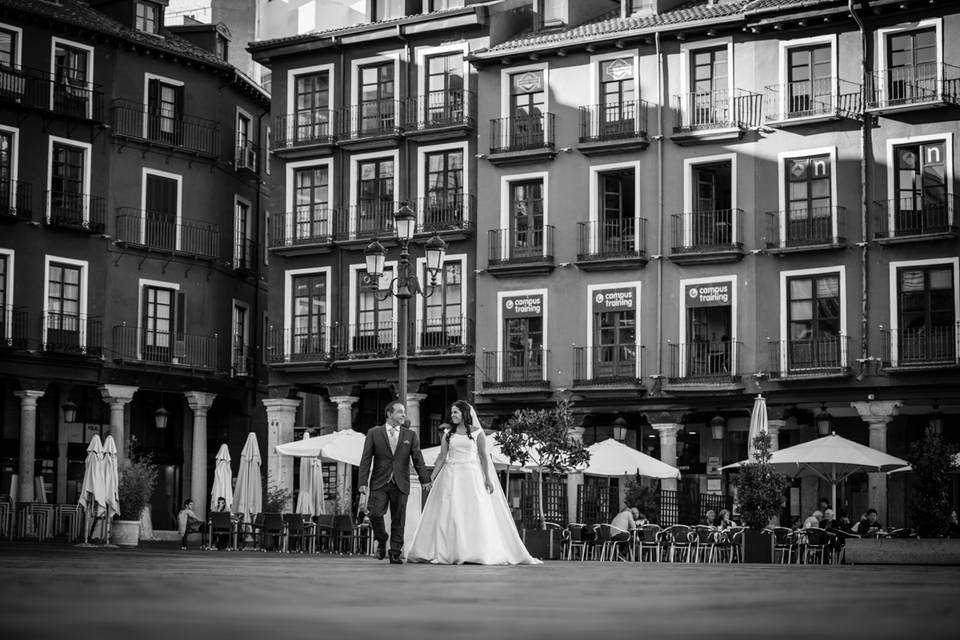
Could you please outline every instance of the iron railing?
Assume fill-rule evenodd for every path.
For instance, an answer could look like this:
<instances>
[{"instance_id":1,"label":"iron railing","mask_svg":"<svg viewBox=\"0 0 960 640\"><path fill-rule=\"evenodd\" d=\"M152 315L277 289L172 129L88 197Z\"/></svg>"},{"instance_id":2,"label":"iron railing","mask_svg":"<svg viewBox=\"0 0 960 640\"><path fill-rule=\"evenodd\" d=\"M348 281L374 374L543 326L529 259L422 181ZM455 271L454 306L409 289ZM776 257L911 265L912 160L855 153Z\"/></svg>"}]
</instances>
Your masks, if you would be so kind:
<instances>
[{"instance_id":1,"label":"iron railing","mask_svg":"<svg viewBox=\"0 0 960 640\"><path fill-rule=\"evenodd\" d=\"M256 262L258 258L260 244L254 239L250 237L244 232L240 231L235 233L234 237L233 260L233 267L235 270L252 272L256 269Z\"/></svg>"},{"instance_id":2,"label":"iron railing","mask_svg":"<svg viewBox=\"0 0 960 640\"><path fill-rule=\"evenodd\" d=\"M897 329L881 329L883 348L882 362L885 367L922 366L951 366L960 365L960 322L947 324Z\"/></svg>"},{"instance_id":3,"label":"iron railing","mask_svg":"<svg viewBox=\"0 0 960 640\"><path fill-rule=\"evenodd\" d=\"M471 337L473 333L473 318L462 316L446 316L417 320L416 325L416 343L415 348L417 353L467 353L472 351Z\"/></svg>"},{"instance_id":4,"label":"iron railing","mask_svg":"<svg viewBox=\"0 0 960 640\"><path fill-rule=\"evenodd\" d=\"M248 377L253 376L255 371L254 354L254 350L253 346L235 338L231 346L231 375L234 377Z\"/></svg>"},{"instance_id":5,"label":"iron railing","mask_svg":"<svg viewBox=\"0 0 960 640\"><path fill-rule=\"evenodd\" d=\"M879 109L917 105L940 102L960 103L960 67L944 63L928 62L871 72L866 77L867 83L866 92L868 109Z\"/></svg>"},{"instance_id":6,"label":"iron railing","mask_svg":"<svg viewBox=\"0 0 960 640\"><path fill-rule=\"evenodd\" d=\"M580 143L618 140L647 137L648 103L643 100L632 100L620 103L583 106L579 107L580 119L579 139Z\"/></svg>"},{"instance_id":7,"label":"iron railing","mask_svg":"<svg viewBox=\"0 0 960 640\"><path fill-rule=\"evenodd\" d=\"M598 260L614 258L638 258L646 256L646 218L614 218L610 219L578 223L578 260Z\"/></svg>"},{"instance_id":8,"label":"iron railing","mask_svg":"<svg viewBox=\"0 0 960 640\"><path fill-rule=\"evenodd\" d=\"M172 115L160 112L146 104L116 98L112 104L114 135L160 144L212 157L218 156L222 153L220 124L216 121L189 115Z\"/></svg>"},{"instance_id":9,"label":"iron railing","mask_svg":"<svg viewBox=\"0 0 960 640\"><path fill-rule=\"evenodd\" d=\"M276 150L323 144L331 144L337 140L341 115L338 111L327 108L298 111L293 113L277 116L275 120L275 125L271 132L271 150Z\"/></svg>"},{"instance_id":10,"label":"iron railing","mask_svg":"<svg viewBox=\"0 0 960 640\"><path fill-rule=\"evenodd\" d=\"M573 379L575 384L589 383L634 382L638 380L638 366L641 346L634 344L621 344L619 345L597 345L590 347L573 347L574 365Z\"/></svg>"},{"instance_id":11,"label":"iron railing","mask_svg":"<svg viewBox=\"0 0 960 640\"><path fill-rule=\"evenodd\" d=\"M336 238L349 240L393 235L394 222L395 214L403 203L386 200L361 200L349 208L349 217L346 225L339 225L335 228Z\"/></svg>"},{"instance_id":12,"label":"iron railing","mask_svg":"<svg viewBox=\"0 0 960 640\"><path fill-rule=\"evenodd\" d=\"M342 350L336 357L343 355L349 358L378 358L393 357L397 354L398 324L392 321L355 323L340 326L340 331L345 333L345 339L340 339L340 346ZM408 331L408 341L410 336Z\"/></svg>"},{"instance_id":13,"label":"iron railing","mask_svg":"<svg viewBox=\"0 0 960 640\"><path fill-rule=\"evenodd\" d=\"M794 81L782 84L776 84L765 87L764 103L767 121L780 121L827 116L853 117L862 112L862 93L861 86L855 83L835 78L822 78L813 80Z\"/></svg>"},{"instance_id":14,"label":"iron railing","mask_svg":"<svg viewBox=\"0 0 960 640\"><path fill-rule=\"evenodd\" d=\"M25 181L0 180L0 216L7 216L25 220L32 219L33 208L32 201L32 184Z\"/></svg>"},{"instance_id":15,"label":"iron railing","mask_svg":"<svg viewBox=\"0 0 960 640\"><path fill-rule=\"evenodd\" d=\"M45 191L45 199L46 223L51 226L83 230L95 233L100 233L104 232L105 206L105 198L89 194L68 192L56 190Z\"/></svg>"},{"instance_id":16,"label":"iron railing","mask_svg":"<svg viewBox=\"0 0 960 640\"><path fill-rule=\"evenodd\" d=\"M490 264L497 264L531 262L554 262L554 242L555 228L551 225L523 229L493 229L488 231L489 259Z\"/></svg>"},{"instance_id":17,"label":"iron railing","mask_svg":"<svg viewBox=\"0 0 960 640\"><path fill-rule=\"evenodd\" d=\"M676 133L716 129L753 127L760 126L763 95L736 88L733 93L725 89L719 89L708 92L691 92L674 95L677 123L674 129Z\"/></svg>"},{"instance_id":18,"label":"iron railing","mask_svg":"<svg viewBox=\"0 0 960 640\"><path fill-rule=\"evenodd\" d=\"M483 367L484 378L483 385L487 387L508 386L530 386L539 387L550 386L546 376L546 366L550 351L541 347L530 349L510 349L502 351L484 351L483 356Z\"/></svg>"},{"instance_id":19,"label":"iron railing","mask_svg":"<svg viewBox=\"0 0 960 640\"><path fill-rule=\"evenodd\" d=\"M211 260L217 259L220 254L220 234L218 225L197 220L177 218L171 213L121 207L116 218L116 231L117 241L162 251L174 251Z\"/></svg>"},{"instance_id":20,"label":"iron railing","mask_svg":"<svg viewBox=\"0 0 960 640\"><path fill-rule=\"evenodd\" d=\"M416 131L458 126L467 127L473 127L475 123L472 113L475 103L475 96L472 91L461 89L457 90L435 91L406 100L405 107L406 122L405 129L409 131Z\"/></svg>"},{"instance_id":21,"label":"iron railing","mask_svg":"<svg viewBox=\"0 0 960 640\"><path fill-rule=\"evenodd\" d=\"M132 326L124 323L113 327L112 333L113 345L113 355L116 360L170 366L175 366L199 370L218 371L218 335L198 335L179 332L156 331L147 327Z\"/></svg>"},{"instance_id":22,"label":"iron railing","mask_svg":"<svg viewBox=\"0 0 960 640\"><path fill-rule=\"evenodd\" d=\"M58 78L46 71L13 65L0 67L0 98L33 108L48 110L59 115L99 122L103 122L103 95L100 85L89 82Z\"/></svg>"},{"instance_id":23,"label":"iron railing","mask_svg":"<svg viewBox=\"0 0 960 640\"><path fill-rule=\"evenodd\" d=\"M742 249L741 230L743 209L735 208L681 213L672 215L672 253L678 253L729 251Z\"/></svg>"},{"instance_id":24,"label":"iron railing","mask_svg":"<svg viewBox=\"0 0 960 640\"><path fill-rule=\"evenodd\" d=\"M14 307L10 305L0 305L0 347L22 349L28 347L28 313L26 307Z\"/></svg>"},{"instance_id":25,"label":"iron railing","mask_svg":"<svg viewBox=\"0 0 960 640\"><path fill-rule=\"evenodd\" d=\"M389 98L388 99L374 100L351 106L347 109L347 114L350 138L363 138L397 134L402 131L402 125L401 100Z\"/></svg>"},{"instance_id":26,"label":"iron railing","mask_svg":"<svg viewBox=\"0 0 960 640\"><path fill-rule=\"evenodd\" d=\"M274 248L330 244L335 236L334 224L338 217L336 210L321 205L299 205L296 210L272 216L271 220L270 247Z\"/></svg>"},{"instance_id":27,"label":"iron railing","mask_svg":"<svg viewBox=\"0 0 960 640\"><path fill-rule=\"evenodd\" d=\"M418 200L418 212L421 216L421 221L418 225L418 232L429 233L444 231L463 230L472 228L476 212L476 199L474 195L460 191L447 191L434 193Z\"/></svg>"},{"instance_id":28,"label":"iron railing","mask_svg":"<svg viewBox=\"0 0 960 640\"><path fill-rule=\"evenodd\" d=\"M884 212L876 218L874 237L878 239L919 236L947 233L958 233L958 227L956 214L960 209L957 196L953 194L926 194L919 192L910 196L892 199L878 203Z\"/></svg>"},{"instance_id":29,"label":"iron railing","mask_svg":"<svg viewBox=\"0 0 960 640\"><path fill-rule=\"evenodd\" d=\"M72 354L99 357L103 350L103 343L102 320L96 317L90 317L84 314L44 312L41 318L42 349L49 353Z\"/></svg>"},{"instance_id":30,"label":"iron railing","mask_svg":"<svg viewBox=\"0 0 960 640\"><path fill-rule=\"evenodd\" d=\"M784 211L767 212L768 231L766 244L768 248L779 248L843 244L845 240L846 224L846 212L843 206L824 206Z\"/></svg>"},{"instance_id":31,"label":"iron railing","mask_svg":"<svg viewBox=\"0 0 960 640\"><path fill-rule=\"evenodd\" d=\"M278 327L271 325L268 329L267 341L268 355L268 361L272 363L293 362L319 362L331 360L334 356L334 350L337 346L332 343L330 330L326 327L296 329L292 328Z\"/></svg>"},{"instance_id":32,"label":"iron railing","mask_svg":"<svg viewBox=\"0 0 960 640\"><path fill-rule=\"evenodd\" d=\"M503 153L539 149L552 149L555 144L555 114L551 113L530 115L522 115L491 119L491 134L490 153Z\"/></svg>"},{"instance_id":33,"label":"iron railing","mask_svg":"<svg viewBox=\"0 0 960 640\"><path fill-rule=\"evenodd\" d=\"M739 377L739 355L743 344L739 341L721 340L719 341L698 341L682 343L673 343L669 344L671 355L671 378L690 383L715 383Z\"/></svg>"},{"instance_id":34,"label":"iron railing","mask_svg":"<svg viewBox=\"0 0 960 640\"><path fill-rule=\"evenodd\" d=\"M612 487L608 485L586 484L577 484L577 508L576 517L578 523L589 525L609 523L619 510L619 487Z\"/></svg>"},{"instance_id":35,"label":"iron railing","mask_svg":"<svg viewBox=\"0 0 960 640\"><path fill-rule=\"evenodd\" d=\"M768 341L771 357L770 368L771 374L775 377L813 375L811 376L838 374L845 372L848 366L849 336L838 334L805 339Z\"/></svg>"},{"instance_id":36,"label":"iron railing","mask_svg":"<svg viewBox=\"0 0 960 640\"><path fill-rule=\"evenodd\" d=\"M249 140L236 145L235 154L235 166L238 171L245 170L259 175L259 146Z\"/></svg>"}]
</instances>

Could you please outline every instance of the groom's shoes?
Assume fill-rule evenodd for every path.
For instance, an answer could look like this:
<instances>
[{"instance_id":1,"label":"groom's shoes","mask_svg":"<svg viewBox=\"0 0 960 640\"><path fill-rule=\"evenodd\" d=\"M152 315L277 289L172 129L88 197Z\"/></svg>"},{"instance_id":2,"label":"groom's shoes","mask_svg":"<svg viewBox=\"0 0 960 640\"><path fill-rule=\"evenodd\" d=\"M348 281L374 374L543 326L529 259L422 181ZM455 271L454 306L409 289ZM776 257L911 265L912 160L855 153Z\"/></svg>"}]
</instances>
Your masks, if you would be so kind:
<instances>
[{"instance_id":1,"label":"groom's shoes","mask_svg":"<svg viewBox=\"0 0 960 640\"><path fill-rule=\"evenodd\" d=\"M379 542L377 546L376 553L376 558L379 560L383 560L386 555L386 548L384 543Z\"/></svg>"},{"instance_id":2,"label":"groom's shoes","mask_svg":"<svg viewBox=\"0 0 960 640\"><path fill-rule=\"evenodd\" d=\"M389 556L389 560L390 564L403 564L403 561L401 559L400 553L396 551L390 551Z\"/></svg>"}]
</instances>

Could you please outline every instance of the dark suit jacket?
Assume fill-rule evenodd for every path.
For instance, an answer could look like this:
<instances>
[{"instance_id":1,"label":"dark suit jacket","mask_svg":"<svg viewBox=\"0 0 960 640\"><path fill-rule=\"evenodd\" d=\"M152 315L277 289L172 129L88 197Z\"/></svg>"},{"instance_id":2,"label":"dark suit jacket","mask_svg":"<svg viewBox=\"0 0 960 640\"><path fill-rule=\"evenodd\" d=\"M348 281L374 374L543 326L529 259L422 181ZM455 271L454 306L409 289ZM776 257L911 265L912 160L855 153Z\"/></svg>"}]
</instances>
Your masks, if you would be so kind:
<instances>
[{"instance_id":1,"label":"dark suit jacket","mask_svg":"<svg viewBox=\"0 0 960 640\"><path fill-rule=\"evenodd\" d=\"M359 469L359 486L365 486L369 477L370 491L381 489L388 483L391 473L398 488L404 493L409 493L410 460L412 460L421 482L426 483L430 482L430 475L424 463L420 449L418 435L413 431L401 425L398 437L396 452L391 452L389 439L385 425L379 425L372 428L367 432Z\"/></svg>"}]
</instances>

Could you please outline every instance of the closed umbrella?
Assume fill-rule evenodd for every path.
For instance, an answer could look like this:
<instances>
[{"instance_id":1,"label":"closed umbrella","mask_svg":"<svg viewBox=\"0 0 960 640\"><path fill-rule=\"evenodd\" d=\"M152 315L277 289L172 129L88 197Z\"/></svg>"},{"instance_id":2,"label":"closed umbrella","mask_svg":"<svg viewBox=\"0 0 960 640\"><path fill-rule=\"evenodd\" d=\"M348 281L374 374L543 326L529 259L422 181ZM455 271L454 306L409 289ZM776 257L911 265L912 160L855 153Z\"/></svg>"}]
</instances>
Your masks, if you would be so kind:
<instances>
[{"instance_id":1,"label":"closed umbrella","mask_svg":"<svg viewBox=\"0 0 960 640\"><path fill-rule=\"evenodd\" d=\"M87 449L87 455L84 463L85 467L78 503L84 510L86 522L84 526L84 542L76 546L89 546L89 535L95 522L98 509L97 504L97 497L104 495L103 484L104 480L102 469L103 447L99 435L94 433Z\"/></svg>"},{"instance_id":2,"label":"closed umbrella","mask_svg":"<svg viewBox=\"0 0 960 640\"><path fill-rule=\"evenodd\" d=\"M309 515L324 514L322 464L318 457L304 457L300 462L299 490L296 508L297 513ZM303 440L319 438L310 438L309 434L305 432Z\"/></svg>"},{"instance_id":3,"label":"closed umbrella","mask_svg":"<svg viewBox=\"0 0 960 640\"><path fill-rule=\"evenodd\" d=\"M261 458L257 439L255 433L250 432L241 453L238 471L236 490L233 502L233 514L243 515L245 522L251 522L253 516L261 512L262 508L262 481L260 472Z\"/></svg>"},{"instance_id":4,"label":"closed umbrella","mask_svg":"<svg viewBox=\"0 0 960 640\"><path fill-rule=\"evenodd\" d=\"M232 508L233 500L232 472L231 471L231 459L228 446L224 443L220 447L215 459L215 465L214 478L211 493L210 505L217 505L217 498L225 498L228 508Z\"/></svg>"},{"instance_id":5,"label":"closed umbrella","mask_svg":"<svg viewBox=\"0 0 960 640\"><path fill-rule=\"evenodd\" d=\"M108 435L103 442L104 453L103 458L104 500L105 507L104 540L108 540L110 525L114 516L119 515L120 511L118 491L119 487L117 446L112 435ZM140 514L136 514L138 520Z\"/></svg>"},{"instance_id":6,"label":"closed umbrella","mask_svg":"<svg viewBox=\"0 0 960 640\"><path fill-rule=\"evenodd\" d=\"M755 400L753 408L751 412L748 435L748 458L752 460L756 461L754 449L754 441L757 436L767 433L769 425L765 399L762 394L758 394Z\"/></svg>"},{"instance_id":7,"label":"closed umbrella","mask_svg":"<svg viewBox=\"0 0 960 640\"><path fill-rule=\"evenodd\" d=\"M589 446L590 459L587 467L582 470L584 474L611 477L634 475L663 479L680 477L680 471L676 468L613 439L607 439Z\"/></svg>"}]
</instances>

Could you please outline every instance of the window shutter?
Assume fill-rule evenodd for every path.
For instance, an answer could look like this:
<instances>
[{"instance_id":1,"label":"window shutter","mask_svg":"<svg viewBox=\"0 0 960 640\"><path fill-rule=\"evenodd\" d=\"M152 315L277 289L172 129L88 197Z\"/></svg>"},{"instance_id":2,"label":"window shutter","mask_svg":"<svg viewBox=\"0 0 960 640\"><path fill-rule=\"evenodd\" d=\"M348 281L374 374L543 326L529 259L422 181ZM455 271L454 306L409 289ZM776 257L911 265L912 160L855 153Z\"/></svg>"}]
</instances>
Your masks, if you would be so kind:
<instances>
[{"instance_id":1,"label":"window shutter","mask_svg":"<svg viewBox=\"0 0 960 640\"><path fill-rule=\"evenodd\" d=\"M175 317L174 330L174 338L173 342L174 348L174 357L178 359L183 359L187 357L185 330L185 293L177 291L175 298L174 319Z\"/></svg>"},{"instance_id":2,"label":"window shutter","mask_svg":"<svg viewBox=\"0 0 960 640\"><path fill-rule=\"evenodd\" d=\"M184 86L175 86L175 109L177 119L182 119L184 112Z\"/></svg>"},{"instance_id":3,"label":"window shutter","mask_svg":"<svg viewBox=\"0 0 960 640\"><path fill-rule=\"evenodd\" d=\"M155 79L148 80L148 109L150 112L154 112L158 111L159 89L159 81Z\"/></svg>"}]
</instances>

